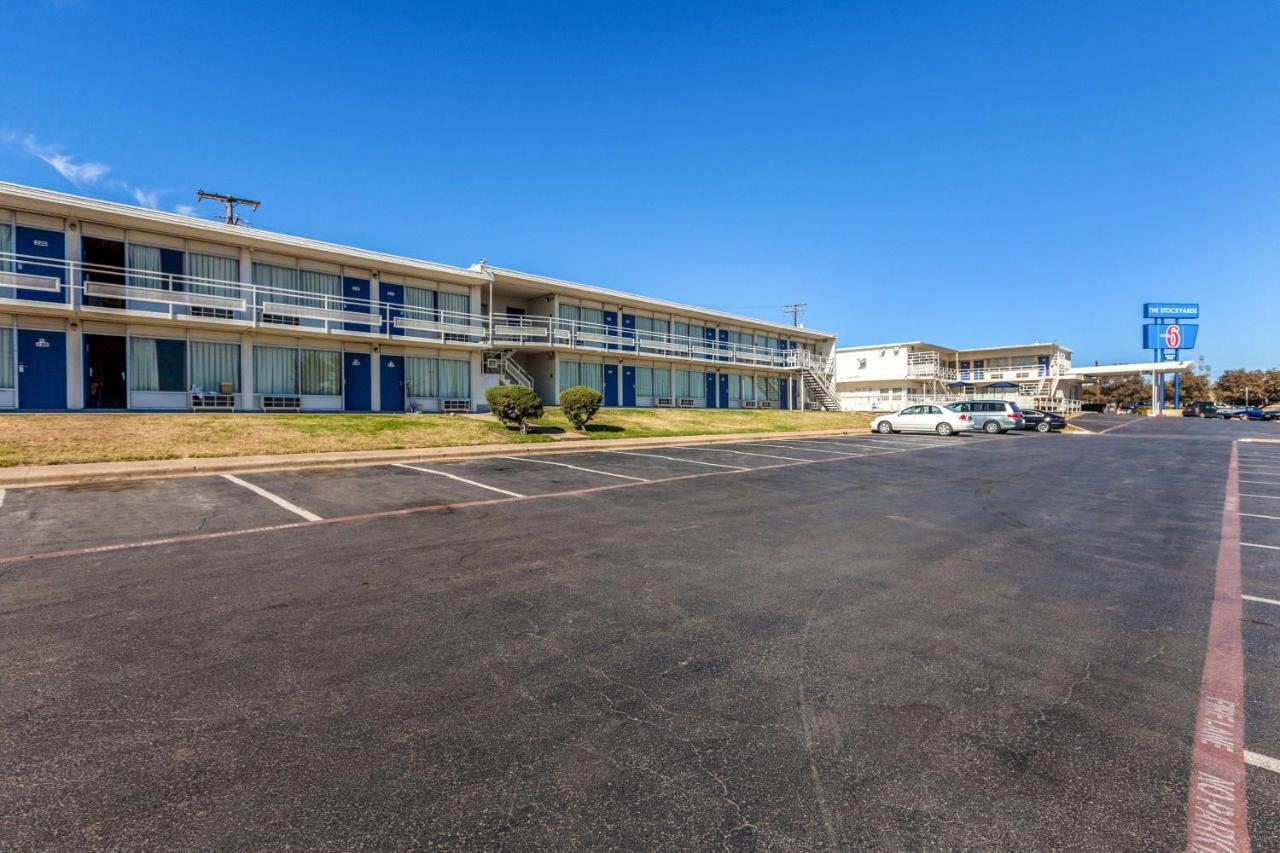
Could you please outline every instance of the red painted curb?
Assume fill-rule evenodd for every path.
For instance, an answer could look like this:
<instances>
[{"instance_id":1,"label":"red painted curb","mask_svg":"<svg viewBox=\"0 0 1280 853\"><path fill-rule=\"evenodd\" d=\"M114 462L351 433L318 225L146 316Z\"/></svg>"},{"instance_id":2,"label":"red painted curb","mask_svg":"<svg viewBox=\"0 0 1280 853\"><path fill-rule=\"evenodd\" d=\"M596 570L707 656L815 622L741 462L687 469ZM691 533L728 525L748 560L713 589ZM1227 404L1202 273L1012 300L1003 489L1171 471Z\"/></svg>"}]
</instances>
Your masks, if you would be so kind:
<instances>
[{"instance_id":1,"label":"red painted curb","mask_svg":"<svg viewBox=\"0 0 1280 853\"><path fill-rule=\"evenodd\" d=\"M1225 491L1214 593L1191 765L1192 769L1188 798L1188 818L1187 851L1197 853L1212 851L1247 853L1250 849L1247 821L1244 752L1244 674L1241 623L1243 611L1240 548L1240 530L1237 444L1233 442Z\"/></svg>"}]
</instances>

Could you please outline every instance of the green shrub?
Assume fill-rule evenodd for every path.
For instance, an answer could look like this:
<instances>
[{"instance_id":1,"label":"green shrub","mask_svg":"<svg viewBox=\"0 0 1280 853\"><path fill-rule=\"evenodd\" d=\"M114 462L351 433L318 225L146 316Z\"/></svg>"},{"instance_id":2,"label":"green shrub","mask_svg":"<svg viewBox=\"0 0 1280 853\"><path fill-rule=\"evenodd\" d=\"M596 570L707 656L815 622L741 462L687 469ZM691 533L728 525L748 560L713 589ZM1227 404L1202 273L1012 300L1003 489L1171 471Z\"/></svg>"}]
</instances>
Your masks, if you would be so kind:
<instances>
[{"instance_id":1,"label":"green shrub","mask_svg":"<svg viewBox=\"0 0 1280 853\"><path fill-rule=\"evenodd\" d=\"M586 386L579 385L568 388L561 392L559 402L564 415L573 423L576 429L582 430L589 421L595 416L602 404L603 398L600 392Z\"/></svg>"},{"instance_id":2,"label":"green shrub","mask_svg":"<svg viewBox=\"0 0 1280 853\"><path fill-rule=\"evenodd\" d=\"M519 427L520 431L527 434L529 420L543 417L543 404L537 394L531 389L518 385L499 385L488 388L484 394L493 414L505 425Z\"/></svg>"}]
</instances>

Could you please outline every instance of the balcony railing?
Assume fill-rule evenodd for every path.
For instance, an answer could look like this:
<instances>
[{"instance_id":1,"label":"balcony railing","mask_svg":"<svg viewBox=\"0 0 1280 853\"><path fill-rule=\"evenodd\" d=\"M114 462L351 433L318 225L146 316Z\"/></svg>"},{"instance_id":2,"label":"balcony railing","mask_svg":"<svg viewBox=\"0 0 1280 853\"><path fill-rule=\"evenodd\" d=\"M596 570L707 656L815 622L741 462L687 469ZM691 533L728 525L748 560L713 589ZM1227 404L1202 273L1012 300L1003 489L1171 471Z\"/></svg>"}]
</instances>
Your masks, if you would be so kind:
<instances>
[{"instance_id":1,"label":"balcony railing","mask_svg":"<svg viewBox=\"0 0 1280 853\"><path fill-rule=\"evenodd\" d=\"M348 296L338 292L325 293L39 257L0 253L0 301L139 312L175 319L189 317L237 325L367 335L435 343L498 348L540 346L782 370L807 369L831 373L830 359L801 349L749 345L716 338L694 337L548 317L503 315L487 316Z\"/></svg>"}]
</instances>

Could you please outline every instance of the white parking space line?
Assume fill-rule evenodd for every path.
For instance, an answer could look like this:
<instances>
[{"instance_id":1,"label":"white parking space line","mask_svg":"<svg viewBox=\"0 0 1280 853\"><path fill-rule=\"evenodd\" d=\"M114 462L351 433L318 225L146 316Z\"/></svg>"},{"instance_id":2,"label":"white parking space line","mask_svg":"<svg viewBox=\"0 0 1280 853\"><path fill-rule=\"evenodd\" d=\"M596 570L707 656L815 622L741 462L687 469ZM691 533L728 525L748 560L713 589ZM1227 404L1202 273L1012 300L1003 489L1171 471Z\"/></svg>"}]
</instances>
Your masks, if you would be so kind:
<instances>
[{"instance_id":1,"label":"white parking space line","mask_svg":"<svg viewBox=\"0 0 1280 853\"><path fill-rule=\"evenodd\" d=\"M668 449L679 449L692 450L704 452L714 452L727 453L772 459L801 462L804 461L811 461L806 459L770 454L765 454L734 450L724 448L701 446L674 446Z\"/></svg>"},{"instance_id":2,"label":"white parking space line","mask_svg":"<svg viewBox=\"0 0 1280 853\"><path fill-rule=\"evenodd\" d=\"M224 479L241 486L265 498L279 506L309 521L320 521L322 517L298 506L275 494L231 474L221 474Z\"/></svg>"},{"instance_id":3,"label":"white parking space line","mask_svg":"<svg viewBox=\"0 0 1280 853\"><path fill-rule=\"evenodd\" d=\"M648 479L606 471L578 466L565 463L537 458L515 457L508 456L499 458L523 462L551 465L567 468L584 472L640 482L650 482Z\"/></svg>"},{"instance_id":4,"label":"white parking space line","mask_svg":"<svg viewBox=\"0 0 1280 853\"><path fill-rule=\"evenodd\" d=\"M1246 764L1268 770L1276 773L1280 773L1280 760L1251 751L1245 749L1244 754L1244 760Z\"/></svg>"},{"instance_id":5,"label":"white parking space line","mask_svg":"<svg viewBox=\"0 0 1280 853\"><path fill-rule=\"evenodd\" d=\"M1280 480L1239 480L1240 483L1262 484L1267 485L1280 485Z\"/></svg>"},{"instance_id":6,"label":"white parking space line","mask_svg":"<svg viewBox=\"0 0 1280 853\"><path fill-rule=\"evenodd\" d=\"M1267 466L1242 464L1240 467L1240 471L1251 471L1255 472L1262 471L1280 471L1280 466Z\"/></svg>"},{"instance_id":7,"label":"white parking space line","mask_svg":"<svg viewBox=\"0 0 1280 853\"><path fill-rule=\"evenodd\" d=\"M913 444L907 444L905 448L899 443L895 449L894 443L889 441L845 442L822 441L821 444L825 446L847 448L869 448L883 452L891 452L882 449L888 447L894 450L901 450L910 448L914 449L921 446ZM817 448L811 448L806 444L803 449L812 449L817 450ZM797 444L801 440L796 440ZM839 455L848 455L843 453Z\"/></svg>"},{"instance_id":8,"label":"white parking space line","mask_svg":"<svg viewBox=\"0 0 1280 853\"><path fill-rule=\"evenodd\" d=\"M849 455L847 451L826 450L817 448L807 447L798 447L791 445L785 445L769 443L757 442L752 444L754 446L767 447L780 449L799 450L810 452L817 452L832 455L845 456Z\"/></svg>"},{"instance_id":9,"label":"white parking space line","mask_svg":"<svg viewBox=\"0 0 1280 853\"><path fill-rule=\"evenodd\" d=\"M5 489L0 489L0 507L2 507L4 502L6 491Z\"/></svg>"},{"instance_id":10,"label":"white parking space line","mask_svg":"<svg viewBox=\"0 0 1280 853\"><path fill-rule=\"evenodd\" d=\"M1280 550L1280 546L1275 546L1271 545L1241 542L1241 547L1249 547L1272 550Z\"/></svg>"},{"instance_id":11,"label":"white parking space line","mask_svg":"<svg viewBox=\"0 0 1280 853\"><path fill-rule=\"evenodd\" d=\"M1248 595L1242 595L1242 599L1249 601L1280 606L1280 600L1278 600Z\"/></svg>"},{"instance_id":12,"label":"white parking space line","mask_svg":"<svg viewBox=\"0 0 1280 853\"><path fill-rule=\"evenodd\" d=\"M480 488L517 498L525 497L525 495L468 479L443 471L425 468L404 463L392 463L396 466L424 473L437 475Z\"/></svg>"},{"instance_id":13,"label":"white parking space line","mask_svg":"<svg viewBox=\"0 0 1280 853\"><path fill-rule=\"evenodd\" d=\"M1238 515L1249 517L1266 519L1271 520L1280 520L1280 516L1275 516L1262 514L1248 513L1242 512Z\"/></svg>"},{"instance_id":14,"label":"white parking space line","mask_svg":"<svg viewBox=\"0 0 1280 853\"><path fill-rule=\"evenodd\" d=\"M598 452L611 453L621 455L655 458L691 464L695 464L713 467L744 471L750 469L746 467L701 461L683 458L644 453L610 450L602 450Z\"/></svg>"},{"instance_id":15,"label":"white parking space line","mask_svg":"<svg viewBox=\"0 0 1280 853\"><path fill-rule=\"evenodd\" d=\"M1240 496L1243 497L1248 497L1265 499L1280 500L1280 496L1270 495L1262 495L1250 493L1241 493Z\"/></svg>"}]
</instances>

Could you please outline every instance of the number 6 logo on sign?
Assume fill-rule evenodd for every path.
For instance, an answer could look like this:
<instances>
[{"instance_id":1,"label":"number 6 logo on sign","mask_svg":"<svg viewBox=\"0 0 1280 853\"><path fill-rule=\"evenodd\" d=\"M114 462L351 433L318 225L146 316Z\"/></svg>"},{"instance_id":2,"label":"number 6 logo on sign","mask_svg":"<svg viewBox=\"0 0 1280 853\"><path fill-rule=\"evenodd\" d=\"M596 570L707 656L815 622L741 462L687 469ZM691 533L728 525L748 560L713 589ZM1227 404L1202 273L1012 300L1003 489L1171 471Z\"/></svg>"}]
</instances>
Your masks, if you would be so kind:
<instances>
[{"instance_id":1,"label":"number 6 logo on sign","mask_svg":"<svg viewBox=\"0 0 1280 853\"><path fill-rule=\"evenodd\" d=\"M1182 336L1180 327L1176 324L1171 324L1165 330L1163 336L1166 347L1170 349L1177 349L1180 347Z\"/></svg>"}]
</instances>

